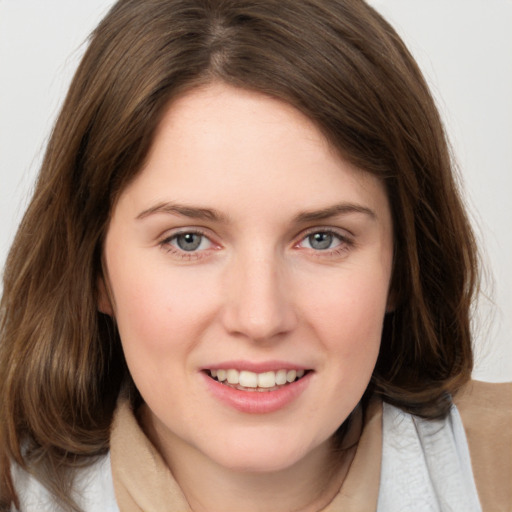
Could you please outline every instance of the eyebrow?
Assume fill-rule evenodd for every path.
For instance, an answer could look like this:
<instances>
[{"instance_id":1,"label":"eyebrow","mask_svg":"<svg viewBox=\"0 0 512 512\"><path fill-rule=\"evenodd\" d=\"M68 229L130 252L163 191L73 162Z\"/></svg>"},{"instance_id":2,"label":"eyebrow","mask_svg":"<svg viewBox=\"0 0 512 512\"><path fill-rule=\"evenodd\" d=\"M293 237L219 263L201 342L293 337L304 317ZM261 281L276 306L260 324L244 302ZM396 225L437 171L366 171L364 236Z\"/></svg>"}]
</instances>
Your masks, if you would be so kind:
<instances>
[{"instance_id":1,"label":"eyebrow","mask_svg":"<svg viewBox=\"0 0 512 512\"><path fill-rule=\"evenodd\" d=\"M162 202L147 209L138 214L136 218L137 220L141 220L151 215L159 213L163 213L177 215L196 219L213 221L227 223L228 219L227 216L214 209L184 205L170 202Z\"/></svg>"},{"instance_id":2,"label":"eyebrow","mask_svg":"<svg viewBox=\"0 0 512 512\"><path fill-rule=\"evenodd\" d=\"M228 217L224 214L214 209L181 204L169 202L161 202L143 211L137 215L136 219L141 220L151 215L159 213L177 215L190 218L224 223L228 223ZM352 203L340 203L321 209L302 212L295 216L294 223L298 224L324 220L340 215L345 215L357 213L366 215L373 219L377 218L374 211L364 206Z\"/></svg>"},{"instance_id":3,"label":"eyebrow","mask_svg":"<svg viewBox=\"0 0 512 512\"><path fill-rule=\"evenodd\" d=\"M295 221L297 224L325 220L340 215L344 215L356 213L367 215L373 220L377 217L374 211L367 207L358 204L350 203L341 203L322 209L302 212L295 217Z\"/></svg>"}]
</instances>

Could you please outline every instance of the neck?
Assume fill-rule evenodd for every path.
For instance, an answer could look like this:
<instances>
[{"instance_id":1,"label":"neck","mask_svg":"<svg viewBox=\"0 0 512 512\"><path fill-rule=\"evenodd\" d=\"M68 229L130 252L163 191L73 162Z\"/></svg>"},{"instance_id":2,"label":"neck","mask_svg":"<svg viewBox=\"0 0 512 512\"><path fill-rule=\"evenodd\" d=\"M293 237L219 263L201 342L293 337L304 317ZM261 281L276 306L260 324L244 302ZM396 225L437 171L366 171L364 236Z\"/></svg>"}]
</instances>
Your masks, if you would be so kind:
<instances>
[{"instance_id":1,"label":"neck","mask_svg":"<svg viewBox=\"0 0 512 512\"><path fill-rule=\"evenodd\" d=\"M253 472L234 470L219 465L207 458L189 445L177 439L167 439L164 443L152 416L146 411L142 411L141 420L144 430L160 452L194 512L237 512L241 510L245 512L259 512L271 510L275 512L317 512L327 506L337 494L347 474L354 456L362 425L362 415L358 410L344 439L343 447L336 449L332 438L317 447L296 463L282 470L269 472Z\"/></svg>"}]
</instances>

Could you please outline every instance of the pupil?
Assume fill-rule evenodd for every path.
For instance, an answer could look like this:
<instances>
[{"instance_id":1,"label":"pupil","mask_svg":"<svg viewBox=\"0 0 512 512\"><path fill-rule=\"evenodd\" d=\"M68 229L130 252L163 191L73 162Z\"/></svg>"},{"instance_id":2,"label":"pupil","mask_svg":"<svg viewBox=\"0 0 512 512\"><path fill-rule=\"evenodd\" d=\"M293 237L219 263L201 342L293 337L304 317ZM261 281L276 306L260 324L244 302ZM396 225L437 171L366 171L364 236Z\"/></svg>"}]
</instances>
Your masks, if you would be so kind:
<instances>
[{"instance_id":1,"label":"pupil","mask_svg":"<svg viewBox=\"0 0 512 512\"><path fill-rule=\"evenodd\" d=\"M187 234L182 234L177 237L177 244L179 248L185 251L191 251L195 250L200 246L201 242L202 236L194 233L185 233Z\"/></svg>"},{"instance_id":2,"label":"pupil","mask_svg":"<svg viewBox=\"0 0 512 512\"><path fill-rule=\"evenodd\" d=\"M311 247L318 250L324 250L330 247L332 243L333 235L328 233L314 233L308 237L309 242Z\"/></svg>"}]
</instances>

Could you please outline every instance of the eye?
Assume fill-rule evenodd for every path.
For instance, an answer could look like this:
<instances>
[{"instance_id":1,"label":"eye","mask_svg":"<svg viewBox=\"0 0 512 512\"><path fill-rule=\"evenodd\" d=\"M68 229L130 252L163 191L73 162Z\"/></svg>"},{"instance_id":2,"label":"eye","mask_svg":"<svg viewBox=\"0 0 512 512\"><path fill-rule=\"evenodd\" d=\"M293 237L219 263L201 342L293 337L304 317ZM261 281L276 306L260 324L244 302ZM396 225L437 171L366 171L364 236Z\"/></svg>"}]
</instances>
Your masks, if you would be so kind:
<instances>
[{"instance_id":1,"label":"eye","mask_svg":"<svg viewBox=\"0 0 512 512\"><path fill-rule=\"evenodd\" d=\"M318 232L310 235L306 238L307 242L312 249L319 250L326 250L332 248L333 242L340 242L332 233L324 232Z\"/></svg>"},{"instance_id":2,"label":"eye","mask_svg":"<svg viewBox=\"0 0 512 512\"><path fill-rule=\"evenodd\" d=\"M328 250L333 249L342 244L344 240L342 236L330 231L319 231L308 234L299 244L299 246L311 249L318 251L324 251Z\"/></svg>"},{"instance_id":3,"label":"eye","mask_svg":"<svg viewBox=\"0 0 512 512\"><path fill-rule=\"evenodd\" d=\"M208 249L212 246L212 242L204 235L200 233L194 232L184 232L172 236L165 242L182 251L189 252L195 252L195 251Z\"/></svg>"}]
</instances>

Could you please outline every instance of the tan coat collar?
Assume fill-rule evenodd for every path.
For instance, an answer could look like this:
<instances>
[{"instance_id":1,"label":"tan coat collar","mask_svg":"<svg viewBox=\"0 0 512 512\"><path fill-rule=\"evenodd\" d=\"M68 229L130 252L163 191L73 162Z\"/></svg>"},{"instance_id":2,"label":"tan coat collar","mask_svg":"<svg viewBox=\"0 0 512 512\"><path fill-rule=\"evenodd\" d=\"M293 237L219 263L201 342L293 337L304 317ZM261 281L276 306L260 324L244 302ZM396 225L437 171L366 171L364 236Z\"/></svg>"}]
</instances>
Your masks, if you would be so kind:
<instances>
[{"instance_id":1,"label":"tan coat collar","mask_svg":"<svg viewBox=\"0 0 512 512\"><path fill-rule=\"evenodd\" d=\"M121 398L115 416L111 436L111 460L116 498L121 512L191 512L188 504L173 476L160 455L141 429L126 398ZM366 412L363 431L351 466L338 495L322 512L355 512L376 510L380 478L382 443L382 404L374 401Z\"/></svg>"}]
</instances>

